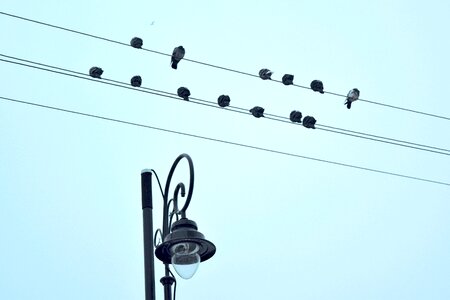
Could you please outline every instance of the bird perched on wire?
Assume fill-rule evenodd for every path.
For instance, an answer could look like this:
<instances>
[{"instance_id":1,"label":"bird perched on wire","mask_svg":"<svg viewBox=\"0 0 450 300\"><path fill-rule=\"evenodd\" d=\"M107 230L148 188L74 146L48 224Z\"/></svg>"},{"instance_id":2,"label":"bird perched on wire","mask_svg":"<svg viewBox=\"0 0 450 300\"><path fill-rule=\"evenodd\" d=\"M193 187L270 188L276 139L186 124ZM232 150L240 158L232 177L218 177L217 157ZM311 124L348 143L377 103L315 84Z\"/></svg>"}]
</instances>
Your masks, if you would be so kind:
<instances>
[{"instance_id":1,"label":"bird perched on wire","mask_svg":"<svg viewBox=\"0 0 450 300\"><path fill-rule=\"evenodd\" d=\"M218 97L218 105L221 107L225 107L229 106L230 102L230 97L227 95L222 95Z\"/></svg>"},{"instance_id":2,"label":"bird perched on wire","mask_svg":"<svg viewBox=\"0 0 450 300\"><path fill-rule=\"evenodd\" d=\"M285 85L292 85L293 83L294 75L289 74L285 74L282 78L282 83Z\"/></svg>"},{"instance_id":3,"label":"bird perched on wire","mask_svg":"<svg viewBox=\"0 0 450 300\"><path fill-rule=\"evenodd\" d=\"M101 79L101 75L103 74L103 69L99 67L95 67L95 66L91 68L90 67L89 74L91 77Z\"/></svg>"},{"instance_id":4,"label":"bird perched on wire","mask_svg":"<svg viewBox=\"0 0 450 300\"><path fill-rule=\"evenodd\" d=\"M310 85L311 89L316 92L321 92L319 93L324 94L324 87L322 81L318 80L313 80Z\"/></svg>"},{"instance_id":5,"label":"bird perched on wire","mask_svg":"<svg viewBox=\"0 0 450 300\"><path fill-rule=\"evenodd\" d=\"M142 83L142 79L141 76L136 75L131 78L130 83L133 87L140 87Z\"/></svg>"},{"instance_id":6,"label":"bird perched on wire","mask_svg":"<svg viewBox=\"0 0 450 300\"><path fill-rule=\"evenodd\" d=\"M173 69L177 69L177 66L178 64L184 56L185 54L185 50L183 46L179 46L175 48L174 49L171 58L171 66Z\"/></svg>"},{"instance_id":7,"label":"bird perched on wire","mask_svg":"<svg viewBox=\"0 0 450 300\"><path fill-rule=\"evenodd\" d=\"M290 120L295 123L301 123L302 113L300 111L294 110L290 113Z\"/></svg>"},{"instance_id":8,"label":"bird perched on wire","mask_svg":"<svg viewBox=\"0 0 450 300\"><path fill-rule=\"evenodd\" d=\"M143 44L143 40L142 39L138 37L134 37L130 42L130 45L134 48L142 48Z\"/></svg>"},{"instance_id":9,"label":"bird perched on wire","mask_svg":"<svg viewBox=\"0 0 450 300\"><path fill-rule=\"evenodd\" d=\"M271 80L271 75L274 73L268 69L264 68L259 71L259 77L264 80Z\"/></svg>"},{"instance_id":10,"label":"bird perched on wire","mask_svg":"<svg viewBox=\"0 0 450 300\"><path fill-rule=\"evenodd\" d=\"M306 116L305 118L304 116L303 122L303 126L307 128L310 128L315 129L316 119L314 117L310 116Z\"/></svg>"},{"instance_id":11,"label":"bird perched on wire","mask_svg":"<svg viewBox=\"0 0 450 300\"><path fill-rule=\"evenodd\" d=\"M348 92L345 104L346 104L348 109L352 108L351 107L351 103L359 99L360 92L356 87Z\"/></svg>"},{"instance_id":12,"label":"bird perched on wire","mask_svg":"<svg viewBox=\"0 0 450 300\"><path fill-rule=\"evenodd\" d=\"M264 117L264 108L257 106L253 107L253 108L249 110L252 115L257 118Z\"/></svg>"},{"instance_id":13,"label":"bird perched on wire","mask_svg":"<svg viewBox=\"0 0 450 300\"><path fill-rule=\"evenodd\" d=\"M178 96L184 99L184 100L189 101L189 97L191 94L188 88L184 87L179 87L181 88L178 88L177 92Z\"/></svg>"}]
</instances>

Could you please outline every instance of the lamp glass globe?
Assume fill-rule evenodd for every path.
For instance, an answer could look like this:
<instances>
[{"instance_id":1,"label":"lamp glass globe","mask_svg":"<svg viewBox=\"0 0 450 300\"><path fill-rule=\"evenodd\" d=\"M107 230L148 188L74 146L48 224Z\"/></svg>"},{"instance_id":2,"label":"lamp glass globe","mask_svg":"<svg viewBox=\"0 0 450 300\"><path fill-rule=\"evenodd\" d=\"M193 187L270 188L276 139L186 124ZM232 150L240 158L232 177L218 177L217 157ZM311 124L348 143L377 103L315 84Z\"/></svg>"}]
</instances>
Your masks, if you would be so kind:
<instances>
[{"instance_id":1,"label":"lamp glass globe","mask_svg":"<svg viewBox=\"0 0 450 300\"><path fill-rule=\"evenodd\" d=\"M199 249L198 244L189 242L181 242L176 244L171 247L171 251L172 255L171 262L175 269L178 275L184 279L188 279L192 277L198 269L200 262L200 257L198 253Z\"/></svg>"}]
</instances>

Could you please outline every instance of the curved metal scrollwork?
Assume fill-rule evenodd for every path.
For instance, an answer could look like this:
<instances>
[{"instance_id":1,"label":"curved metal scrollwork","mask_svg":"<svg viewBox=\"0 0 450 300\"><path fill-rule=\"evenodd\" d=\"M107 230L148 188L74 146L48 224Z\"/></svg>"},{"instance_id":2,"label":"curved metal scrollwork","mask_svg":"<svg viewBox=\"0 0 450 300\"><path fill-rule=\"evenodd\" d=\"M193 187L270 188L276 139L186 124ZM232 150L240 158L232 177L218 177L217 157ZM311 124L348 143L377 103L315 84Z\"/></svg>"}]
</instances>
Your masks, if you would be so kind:
<instances>
[{"instance_id":1,"label":"curved metal scrollwork","mask_svg":"<svg viewBox=\"0 0 450 300\"><path fill-rule=\"evenodd\" d=\"M161 229L158 228L155 232L153 241L154 247L158 247L162 242L162 233ZM159 234L159 241L157 240L158 236Z\"/></svg>"},{"instance_id":2,"label":"curved metal scrollwork","mask_svg":"<svg viewBox=\"0 0 450 300\"><path fill-rule=\"evenodd\" d=\"M162 234L163 238L169 233L170 229L170 225L174 214L178 216L179 214L182 218L186 217L186 211L190 203L193 191L194 183L194 173L193 162L190 156L184 153L178 156L174 162L169 172L163 196L164 198L163 226ZM182 183L178 183L174 191L173 198L170 202L172 202L173 206L172 216L169 212L169 202L168 197L170 186L171 181L175 170L178 164L183 158L187 159L189 166L190 180L186 198L184 206L179 211L178 206L178 196L180 193L183 198L186 194L185 185Z\"/></svg>"},{"instance_id":3,"label":"curved metal scrollwork","mask_svg":"<svg viewBox=\"0 0 450 300\"><path fill-rule=\"evenodd\" d=\"M154 243L155 247L159 245L170 232L171 226L174 216L178 222L180 216L185 219L186 215L186 211L190 203L193 191L194 183L194 174L193 163L191 157L187 154L180 154L173 164L169 172L164 192L162 190L161 186L160 181L156 173L153 169L151 170L155 175L157 179L163 199L163 225L162 229L157 229L154 236ZM173 198L169 200L168 197L170 186L171 181L175 170L178 164L183 158L187 158L189 165L190 181L187 195L185 203L181 210L178 207L178 198L180 194L182 198L186 196L186 189L184 183L179 182L175 188L173 195ZM158 234L161 241L157 242ZM170 211L170 206L173 205L172 211Z\"/></svg>"}]
</instances>

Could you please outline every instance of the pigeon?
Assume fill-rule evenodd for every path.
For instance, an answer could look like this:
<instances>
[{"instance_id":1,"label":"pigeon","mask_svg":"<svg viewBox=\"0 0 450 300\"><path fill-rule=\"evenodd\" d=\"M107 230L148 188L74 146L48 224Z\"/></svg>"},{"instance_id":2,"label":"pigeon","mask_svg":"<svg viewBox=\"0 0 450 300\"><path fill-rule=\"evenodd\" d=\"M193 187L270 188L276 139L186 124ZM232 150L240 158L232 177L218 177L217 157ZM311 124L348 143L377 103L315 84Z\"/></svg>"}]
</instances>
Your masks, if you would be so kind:
<instances>
[{"instance_id":1,"label":"pigeon","mask_svg":"<svg viewBox=\"0 0 450 300\"><path fill-rule=\"evenodd\" d=\"M249 111L251 112L253 116L257 118L264 117L264 108L257 106L256 106Z\"/></svg>"},{"instance_id":2,"label":"pigeon","mask_svg":"<svg viewBox=\"0 0 450 300\"><path fill-rule=\"evenodd\" d=\"M316 119L314 117L310 116L306 116L305 118L304 116L303 122L303 126L306 128L310 128L315 129L315 127Z\"/></svg>"},{"instance_id":3,"label":"pigeon","mask_svg":"<svg viewBox=\"0 0 450 300\"><path fill-rule=\"evenodd\" d=\"M316 92L321 92L319 93L324 94L324 90L323 92L324 87L322 81L318 80L313 80L310 85L311 89Z\"/></svg>"},{"instance_id":4,"label":"pigeon","mask_svg":"<svg viewBox=\"0 0 450 300\"><path fill-rule=\"evenodd\" d=\"M179 46L175 48L174 49L171 58L171 66L173 69L177 69L177 66L180 61L184 56L185 54L185 50L183 46Z\"/></svg>"},{"instance_id":5,"label":"pigeon","mask_svg":"<svg viewBox=\"0 0 450 300\"><path fill-rule=\"evenodd\" d=\"M220 97L219 95L218 101L218 105L221 107L225 107L229 106L230 102L230 97L227 95L221 95Z\"/></svg>"},{"instance_id":6,"label":"pigeon","mask_svg":"<svg viewBox=\"0 0 450 300\"><path fill-rule=\"evenodd\" d=\"M360 92L356 87L348 92L345 104L346 104L348 109L352 108L351 107L351 103L359 99Z\"/></svg>"},{"instance_id":7,"label":"pigeon","mask_svg":"<svg viewBox=\"0 0 450 300\"><path fill-rule=\"evenodd\" d=\"M103 74L103 70L99 67L92 67L91 69L90 67L89 74L91 77L101 79L101 75Z\"/></svg>"},{"instance_id":8,"label":"pigeon","mask_svg":"<svg viewBox=\"0 0 450 300\"><path fill-rule=\"evenodd\" d=\"M289 74L285 74L282 78L282 83L285 85L292 85L293 83L294 75Z\"/></svg>"},{"instance_id":9,"label":"pigeon","mask_svg":"<svg viewBox=\"0 0 450 300\"><path fill-rule=\"evenodd\" d=\"M259 70L259 77L264 80L268 80L268 79L270 80L271 79L271 75L274 73L268 69L264 69L266 68Z\"/></svg>"},{"instance_id":10,"label":"pigeon","mask_svg":"<svg viewBox=\"0 0 450 300\"><path fill-rule=\"evenodd\" d=\"M134 37L130 42L130 45L134 48L142 48L143 44L143 40L142 39L138 37Z\"/></svg>"},{"instance_id":11,"label":"pigeon","mask_svg":"<svg viewBox=\"0 0 450 300\"><path fill-rule=\"evenodd\" d=\"M189 89L188 89L184 87L180 87L177 91L178 96L182 98L187 101L189 101L189 96L191 95Z\"/></svg>"},{"instance_id":12,"label":"pigeon","mask_svg":"<svg viewBox=\"0 0 450 300\"><path fill-rule=\"evenodd\" d=\"M302 114L300 111L293 110L290 114L290 120L295 123L299 123L301 122Z\"/></svg>"},{"instance_id":13,"label":"pigeon","mask_svg":"<svg viewBox=\"0 0 450 300\"><path fill-rule=\"evenodd\" d=\"M141 76L136 75L131 78L130 83L133 87L140 87L142 83L142 79Z\"/></svg>"}]
</instances>

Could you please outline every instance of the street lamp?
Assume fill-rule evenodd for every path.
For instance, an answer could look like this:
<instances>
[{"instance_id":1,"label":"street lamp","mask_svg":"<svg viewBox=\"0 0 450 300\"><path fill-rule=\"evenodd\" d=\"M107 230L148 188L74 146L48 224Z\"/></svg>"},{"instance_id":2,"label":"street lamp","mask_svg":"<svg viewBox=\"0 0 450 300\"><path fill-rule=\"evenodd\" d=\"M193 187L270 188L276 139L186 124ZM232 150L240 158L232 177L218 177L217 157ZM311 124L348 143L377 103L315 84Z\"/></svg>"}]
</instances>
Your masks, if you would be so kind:
<instances>
[{"instance_id":1,"label":"street lamp","mask_svg":"<svg viewBox=\"0 0 450 300\"><path fill-rule=\"evenodd\" d=\"M176 281L169 267L172 264L179 276L185 279L191 278L196 271L200 263L212 257L215 253L216 249L213 243L205 239L204 235L199 231L196 223L186 218L186 211L190 203L193 191L194 183L194 172L192 158L186 154L182 154L177 157L170 170L163 193L159 179L155 171L146 169L142 171L141 176L142 201L143 217L144 247L145 279L145 290L146 300L155 300L155 290L154 255L165 264L165 274L160 281L164 287L164 300L172 300L172 295L171 286ZM190 180L187 197L184 205L179 211L178 206L178 198L180 194L184 198L186 194L185 184L179 182L174 190L173 197L169 201L169 189L173 174L177 165L182 158L186 158L189 164ZM155 233L153 232L152 199L152 173L155 174L163 199L163 224L162 229L157 229ZM157 234L161 234L162 243L156 244ZM172 211L168 212L171 205Z\"/></svg>"}]
</instances>

